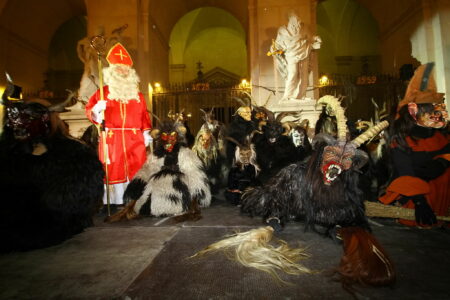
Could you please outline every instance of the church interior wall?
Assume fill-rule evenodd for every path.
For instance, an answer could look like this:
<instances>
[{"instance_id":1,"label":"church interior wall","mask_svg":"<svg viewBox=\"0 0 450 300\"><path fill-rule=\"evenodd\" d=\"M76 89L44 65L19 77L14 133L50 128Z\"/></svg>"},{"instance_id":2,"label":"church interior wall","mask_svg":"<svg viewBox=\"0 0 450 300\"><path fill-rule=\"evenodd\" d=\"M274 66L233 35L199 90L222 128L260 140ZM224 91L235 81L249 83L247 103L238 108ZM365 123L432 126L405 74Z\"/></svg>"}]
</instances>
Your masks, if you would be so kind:
<instances>
[{"instance_id":1,"label":"church interior wall","mask_svg":"<svg viewBox=\"0 0 450 300\"><path fill-rule=\"evenodd\" d=\"M4 70L10 72L17 84L23 86L24 94L28 91L32 92L42 88L48 66L48 58L50 42L53 35L59 26L72 17L85 14L86 12L83 0L63 1L55 1L47 0L37 1L29 0L13 1L3 1L1 8L0 27L0 39L2 40L0 54L0 67ZM3 83L5 79L2 77L1 82Z\"/></svg>"},{"instance_id":2,"label":"church interior wall","mask_svg":"<svg viewBox=\"0 0 450 300\"><path fill-rule=\"evenodd\" d=\"M284 24L289 11L294 10L302 20L314 20L311 24L315 27L315 4L321 6L332 0L317 1L275 0L222 1L210 0L172 0L168 2L149 0L137 0L125 1L109 0L63 0L59 1L43 0L39 1L27 0L1 0L0 5L0 37L3 41L0 46L0 68L9 71L19 85L23 86L24 91L35 91L44 88L45 75L52 63L50 49L52 39L60 26L72 18L87 15L87 35L93 35L101 24L107 33L124 24L129 24L123 34L123 38L137 64L136 67L145 84L140 88L145 89L147 82L169 81L169 71L170 35L176 23L186 14L201 7L215 7L227 11L239 21L244 29L247 49L248 72L254 84L268 87L276 85L274 81L272 58L265 56L278 27ZM343 39L330 48L334 56L365 56L370 58L374 66L370 68L385 73L395 74L403 64L418 64L434 58L437 63L437 70L443 79L439 85L449 90L450 75L448 64L450 43L446 33L450 21L448 0L399 0L393 1L347 0L341 1L343 5L350 6L358 3L369 10L376 22L378 35L367 42L361 42L359 48ZM322 55L320 66L332 69L333 59L324 60ZM360 30L348 35L362 36L367 28L360 27ZM353 67L339 69L334 65L337 71L354 72ZM355 70L361 69L360 60L356 59ZM373 44L377 37L379 41L378 50ZM335 34L329 31L323 38L331 37ZM323 32L324 28L320 23L316 29ZM4 85L5 79L1 76L0 85ZM256 95L260 92L256 87L253 91ZM373 26L369 34L374 35Z\"/></svg>"}]
</instances>

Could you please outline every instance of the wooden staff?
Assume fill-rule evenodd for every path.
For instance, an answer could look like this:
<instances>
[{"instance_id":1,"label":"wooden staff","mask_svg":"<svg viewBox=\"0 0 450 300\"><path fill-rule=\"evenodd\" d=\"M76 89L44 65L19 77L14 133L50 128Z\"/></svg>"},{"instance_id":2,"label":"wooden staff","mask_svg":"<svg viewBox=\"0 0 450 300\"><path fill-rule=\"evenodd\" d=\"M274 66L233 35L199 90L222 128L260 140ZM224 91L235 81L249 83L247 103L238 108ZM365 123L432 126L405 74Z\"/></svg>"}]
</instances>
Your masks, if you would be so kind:
<instances>
[{"instance_id":1,"label":"wooden staff","mask_svg":"<svg viewBox=\"0 0 450 300\"><path fill-rule=\"evenodd\" d=\"M107 201L107 213L110 217L110 198L109 181L108 164L109 158L108 153L108 149L106 140L105 114L102 110L101 116L102 120L101 124L97 124L96 126L100 136L102 137L103 155L104 162L105 176L106 191ZM100 100L104 100L103 81L102 66L101 57L105 49L106 42L105 38L101 35L97 35L92 38L90 42L91 47L97 52L97 57L99 80Z\"/></svg>"}]
</instances>

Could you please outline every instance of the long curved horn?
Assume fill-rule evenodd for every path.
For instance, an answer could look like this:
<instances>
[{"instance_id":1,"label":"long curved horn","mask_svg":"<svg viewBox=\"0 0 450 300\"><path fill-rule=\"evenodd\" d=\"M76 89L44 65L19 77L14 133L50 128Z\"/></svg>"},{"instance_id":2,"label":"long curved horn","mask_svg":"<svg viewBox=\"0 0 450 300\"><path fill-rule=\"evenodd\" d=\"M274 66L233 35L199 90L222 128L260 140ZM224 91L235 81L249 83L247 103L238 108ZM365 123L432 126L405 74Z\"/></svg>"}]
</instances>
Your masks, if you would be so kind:
<instances>
[{"instance_id":1,"label":"long curved horn","mask_svg":"<svg viewBox=\"0 0 450 300\"><path fill-rule=\"evenodd\" d=\"M305 119L300 122L300 126L306 130L309 128L309 123L310 123L309 119Z\"/></svg>"},{"instance_id":2,"label":"long curved horn","mask_svg":"<svg viewBox=\"0 0 450 300\"><path fill-rule=\"evenodd\" d=\"M3 104L6 104L10 102L9 99L14 93L18 87L15 85L10 75L6 72L5 71L5 75L7 80L7 85L4 91L2 96L2 100Z\"/></svg>"},{"instance_id":3,"label":"long curved horn","mask_svg":"<svg viewBox=\"0 0 450 300\"><path fill-rule=\"evenodd\" d=\"M162 123L159 117L152 112L148 111L148 112L152 114L153 117L158 123L159 124L161 125Z\"/></svg>"},{"instance_id":4,"label":"long curved horn","mask_svg":"<svg viewBox=\"0 0 450 300\"><path fill-rule=\"evenodd\" d=\"M337 123L337 127L338 131L337 136L338 141L346 141L347 134L348 130L346 122L348 121L344 113L344 111L338 98L330 95L322 96L318 101L316 105L321 105L326 106L327 110L331 112L336 117Z\"/></svg>"},{"instance_id":5,"label":"long curved horn","mask_svg":"<svg viewBox=\"0 0 450 300\"><path fill-rule=\"evenodd\" d=\"M232 97L232 99L236 101L242 106L248 106L248 104L247 104L240 98L236 97Z\"/></svg>"},{"instance_id":6,"label":"long curved horn","mask_svg":"<svg viewBox=\"0 0 450 300\"><path fill-rule=\"evenodd\" d=\"M291 125L289 123L291 122L284 122L283 124L282 122L282 127L286 130L281 134L284 135L288 135L291 129Z\"/></svg>"},{"instance_id":7,"label":"long curved horn","mask_svg":"<svg viewBox=\"0 0 450 300\"><path fill-rule=\"evenodd\" d=\"M273 121L275 120L275 116L274 112L270 111L270 110L263 106L257 106L259 107L255 107L256 112L257 111L261 111L265 113L268 119L268 120Z\"/></svg>"},{"instance_id":8,"label":"long curved horn","mask_svg":"<svg viewBox=\"0 0 450 300\"><path fill-rule=\"evenodd\" d=\"M49 111L54 112L60 112L64 111L64 108L69 105L69 104L72 100L74 97L76 100L76 96L75 96L77 92L72 91L68 89L65 90L69 93L67 97L63 102L56 104L52 105L49 107L48 108ZM78 99L77 100L78 102Z\"/></svg>"},{"instance_id":9,"label":"long curved horn","mask_svg":"<svg viewBox=\"0 0 450 300\"><path fill-rule=\"evenodd\" d=\"M368 129L363 133L350 142L357 147L358 147L375 136L380 132L389 126L389 122L385 120L378 124Z\"/></svg>"},{"instance_id":10,"label":"long curved horn","mask_svg":"<svg viewBox=\"0 0 450 300\"><path fill-rule=\"evenodd\" d=\"M249 100L247 106L251 106L250 107L253 105L254 106L257 104L255 103L254 105L254 100L251 94L245 91L241 91L246 95L247 95Z\"/></svg>"}]
</instances>

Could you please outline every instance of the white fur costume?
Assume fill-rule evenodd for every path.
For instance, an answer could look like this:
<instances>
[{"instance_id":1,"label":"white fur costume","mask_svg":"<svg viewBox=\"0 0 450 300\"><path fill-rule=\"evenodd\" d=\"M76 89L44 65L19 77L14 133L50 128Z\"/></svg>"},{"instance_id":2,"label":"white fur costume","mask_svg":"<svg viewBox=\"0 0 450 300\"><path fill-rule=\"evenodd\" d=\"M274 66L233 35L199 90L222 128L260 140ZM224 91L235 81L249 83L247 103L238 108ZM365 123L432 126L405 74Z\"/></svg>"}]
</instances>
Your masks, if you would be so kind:
<instances>
[{"instance_id":1,"label":"white fur costume","mask_svg":"<svg viewBox=\"0 0 450 300\"><path fill-rule=\"evenodd\" d=\"M148 156L147 161L131 182L125 193L124 197L126 201L137 200L133 210L139 214L150 214L154 216L175 215L183 213L189 208L189 204L192 200L196 199L201 207L208 207L211 202L211 194L208 179L202 168L202 163L195 153L188 148L181 146L178 153L177 171L164 171L166 156L158 157L152 154Z\"/></svg>"}]
</instances>

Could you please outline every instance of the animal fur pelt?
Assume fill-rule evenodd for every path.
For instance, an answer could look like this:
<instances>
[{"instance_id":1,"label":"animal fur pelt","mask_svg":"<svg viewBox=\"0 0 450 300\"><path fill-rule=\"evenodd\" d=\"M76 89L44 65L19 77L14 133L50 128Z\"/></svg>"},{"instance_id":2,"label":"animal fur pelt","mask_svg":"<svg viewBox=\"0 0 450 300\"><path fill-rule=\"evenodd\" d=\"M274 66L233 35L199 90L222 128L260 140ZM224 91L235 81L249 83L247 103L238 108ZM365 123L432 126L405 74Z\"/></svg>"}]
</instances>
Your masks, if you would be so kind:
<instances>
[{"instance_id":1,"label":"animal fur pelt","mask_svg":"<svg viewBox=\"0 0 450 300\"><path fill-rule=\"evenodd\" d=\"M228 184L224 194L227 201L234 205L239 205L241 197L245 190L250 187L257 185L256 177L260 169L256 162L256 153L254 149L254 145L250 143L251 136L249 137L245 144L241 144L231 138L227 138L236 144L237 146L234 159L233 164L228 174Z\"/></svg>"},{"instance_id":2,"label":"animal fur pelt","mask_svg":"<svg viewBox=\"0 0 450 300\"><path fill-rule=\"evenodd\" d=\"M254 124L252 121L248 121L244 119L239 115L236 114L228 126L228 137L230 137L237 141L238 143L243 144L246 142L248 136L250 136L256 129ZM231 165L235 155L236 144L232 142L228 141L226 145L227 160L229 165Z\"/></svg>"},{"instance_id":3,"label":"animal fur pelt","mask_svg":"<svg viewBox=\"0 0 450 300\"><path fill-rule=\"evenodd\" d=\"M298 152L293 142L286 131L281 122L281 120L285 114L281 114L275 118L269 118L264 126L262 126L263 134L256 134L253 138L253 142L255 146L257 162L261 169L261 171L258 176L258 180L264 183L269 179L280 171L283 167L300 160L304 157L297 156Z\"/></svg>"},{"instance_id":4,"label":"animal fur pelt","mask_svg":"<svg viewBox=\"0 0 450 300\"><path fill-rule=\"evenodd\" d=\"M214 108L212 108L208 111L200 109L203 114L203 118L204 122L199 130L209 130L213 135L217 143L218 151L222 157L226 157L226 142L225 138L227 135L227 129L225 125L221 122L215 119L214 114Z\"/></svg>"},{"instance_id":5,"label":"animal fur pelt","mask_svg":"<svg viewBox=\"0 0 450 300\"><path fill-rule=\"evenodd\" d=\"M134 217L138 215L167 216L182 214L189 209L192 201L196 199L201 207L209 207L211 200L211 196L208 178L204 171L202 163L195 153L187 147L184 138L184 127L176 122L166 121L151 132L156 142L153 154L149 155L146 162L127 187L124 194L124 202L131 202L121 211L105 220L111 222Z\"/></svg>"},{"instance_id":6,"label":"animal fur pelt","mask_svg":"<svg viewBox=\"0 0 450 300\"><path fill-rule=\"evenodd\" d=\"M268 226L241 233L236 233L230 236L225 239L210 245L204 249L196 253L190 258L201 256L213 252L222 251L226 252L228 257L239 262L244 266L254 268L268 273L278 280L282 281L277 272L282 271L288 274L297 275L306 273L310 274L315 272L297 263L301 260L310 257L303 248L290 248L285 241L279 240L279 246L275 247L270 244L273 234L273 228Z\"/></svg>"},{"instance_id":7,"label":"animal fur pelt","mask_svg":"<svg viewBox=\"0 0 450 300\"><path fill-rule=\"evenodd\" d=\"M354 284L360 284L374 286L387 286L392 285L396 278L396 273L393 264L383 248L373 236L365 230L359 227L346 227L338 230L338 233L343 240L344 254L341 259L339 267L335 271L340 277L339 279L342 283L345 289L352 293L354 292Z\"/></svg>"},{"instance_id":8,"label":"animal fur pelt","mask_svg":"<svg viewBox=\"0 0 450 300\"><path fill-rule=\"evenodd\" d=\"M103 189L103 168L94 151L79 141L68 136L62 122L52 109L38 103L19 100L10 102L6 95L3 99L6 109L6 125L0 140L0 189L2 193L2 208L0 212L0 232L2 239L0 250L4 252L29 250L57 244L93 225L92 217L102 205Z\"/></svg>"},{"instance_id":9,"label":"animal fur pelt","mask_svg":"<svg viewBox=\"0 0 450 300\"><path fill-rule=\"evenodd\" d=\"M211 131L206 127L202 127L197 134L194 145L191 149L195 152L202 162L206 173L210 181L211 185L211 193L216 194L222 185L224 181L223 177L222 168L225 164L225 157L221 155L217 141Z\"/></svg>"}]
</instances>

